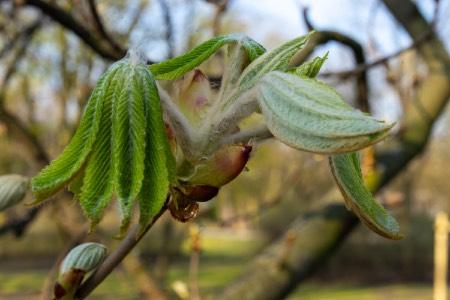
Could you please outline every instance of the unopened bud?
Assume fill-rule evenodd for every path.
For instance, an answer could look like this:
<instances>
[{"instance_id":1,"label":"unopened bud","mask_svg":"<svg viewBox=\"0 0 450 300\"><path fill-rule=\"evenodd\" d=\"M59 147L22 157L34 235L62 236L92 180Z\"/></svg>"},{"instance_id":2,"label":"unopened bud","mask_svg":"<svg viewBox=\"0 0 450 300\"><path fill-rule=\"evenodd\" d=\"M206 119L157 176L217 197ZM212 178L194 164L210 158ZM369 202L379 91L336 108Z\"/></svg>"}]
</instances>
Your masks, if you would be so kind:
<instances>
[{"instance_id":1,"label":"unopened bud","mask_svg":"<svg viewBox=\"0 0 450 300\"><path fill-rule=\"evenodd\" d=\"M54 293L55 299L70 299L74 294L84 278L85 274L95 269L102 263L106 256L107 252L106 247L101 244L95 243L84 243L72 249L66 256L61 264L59 271L58 279L54 289Z\"/></svg>"},{"instance_id":2,"label":"unopened bud","mask_svg":"<svg viewBox=\"0 0 450 300\"><path fill-rule=\"evenodd\" d=\"M18 203L23 200L25 196L28 189L28 185L29 181L26 177L19 175L12 174L10 175L6 175L0 176L0 211L17 204Z\"/></svg>"}]
</instances>

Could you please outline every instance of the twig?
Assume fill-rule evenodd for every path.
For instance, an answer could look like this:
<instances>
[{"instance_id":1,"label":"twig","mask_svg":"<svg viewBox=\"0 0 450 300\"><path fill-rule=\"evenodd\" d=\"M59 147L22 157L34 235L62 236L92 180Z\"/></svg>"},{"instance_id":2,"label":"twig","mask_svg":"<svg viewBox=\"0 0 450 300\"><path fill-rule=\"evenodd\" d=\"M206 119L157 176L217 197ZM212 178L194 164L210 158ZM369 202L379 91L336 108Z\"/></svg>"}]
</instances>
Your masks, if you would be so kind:
<instances>
[{"instance_id":1,"label":"twig","mask_svg":"<svg viewBox=\"0 0 450 300\"><path fill-rule=\"evenodd\" d=\"M106 30L96 8L95 0L89 0L88 3L91 14L93 18L98 31L103 38L110 44L113 49L119 53L125 53L126 51L118 44L116 42L112 37Z\"/></svg>"},{"instance_id":2,"label":"twig","mask_svg":"<svg viewBox=\"0 0 450 300\"><path fill-rule=\"evenodd\" d=\"M364 65L366 61L364 50L361 44L354 39L348 36L338 32L334 31L318 31L316 35L316 45L326 43L330 41L335 41L346 46L350 48L353 54L355 61L358 65ZM370 111L370 105L368 97L369 93L368 79L365 70L363 70L356 74L357 95L356 100L358 108L364 111ZM313 30L315 29L308 16L308 9L305 7L302 11L303 19L309 30Z\"/></svg>"},{"instance_id":3,"label":"twig","mask_svg":"<svg viewBox=\"0 0 450 300\"><path fill-rule=\"evenodd\" d=\"M272 133L269 130L266 125L260 125L250 129L240 131L236 133L227 136L223 138L220 144L222 145L239 144L244 143L242 144L247 144L267 139L273 137Z\"/></svg>"},{"instance_id":4,"label":"twig","mask_svg":"<svg viewBox=\"0 0 450 300\"><path fill-rule=\"evenodd\" d=\"M174 56L175 48L173 36L173 27L170 9L168 4L166 0L160 0L158 1L162 11L165 24L165 38L167 43L168 49L168 55L167 53L168 58L172 58Z\"/></svg>"},{"instance_id":5,"label":"twig","mask_svg":"<svg viewBox=\"0 0 450 300\"><path fill-rule=\"evenodd\" d=\"M41 0L23 0L24 4L38 8L40 11L67 29L75 34L97 53L103 57L110 60L117 60L125 56L126 52L117 50L113 51L110 49L105 49L102 45L98 40L98 37L94 36L90 31L73 17L73 16L57 6Z\"/></svg>"},{"instance_id":6,"label":"twig","mask_svg":"<svg viewBox=\"0 0 450 300\"><path fill-rule=\"evenodd\" d=\"M325 72L320 74L321 76L326 77L338 77L342 79L346 79L352 76L356 76L359 74L379 65L387 63L391 59L395 58L408 51L416 48L426 41L432 37L432 32L429 31L406 47L396 51L395 52L385 56L366 64L360 64L354 68L350 70L334 72Z\"/></svg>"},{"instance_id":7,"label":"twig","mask_svg":"<svg viewBox=\"0 0 450 300\"><path fill-rule=\"evenodd\" d=\"M141 235L138 234L140 230L139 225L135 225L127 234L126 236L115 250L115 251L108 256L105 260L96 270L79 288L76 293L76 299L85 299L115 268L129 254L155 223L167 209L169 198L167 198L166 202L158 214L153 218L151 222Z\"/></svg>"},{"instance_id":8,"label":"twig","mask_svg":"<svg viewBox=\"0 0 450 300\"><path fill-rule=\"evenodd\" d=\"M21 218L12 220L0 227L0 236L9 232L11 232L17 237L21 237L27 228L39 213L41 206L37 207L35 207L27 211L27 213L23 216Z\"/></svg>"}]
</instances>

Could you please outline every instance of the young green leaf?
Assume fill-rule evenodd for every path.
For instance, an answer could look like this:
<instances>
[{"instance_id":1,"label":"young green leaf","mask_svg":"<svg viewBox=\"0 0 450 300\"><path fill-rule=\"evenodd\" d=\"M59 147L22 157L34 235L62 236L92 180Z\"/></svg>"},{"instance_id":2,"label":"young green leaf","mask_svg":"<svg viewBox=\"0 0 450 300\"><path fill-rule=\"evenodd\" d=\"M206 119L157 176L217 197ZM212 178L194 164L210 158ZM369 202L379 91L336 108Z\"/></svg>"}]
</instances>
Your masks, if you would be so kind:
<instances>
[{"instance_id":1,"label":"young green leaf","mask_svg":"<svg viewBox=\"0 0 450 300\"><path fill-rule=\"evenodd\" d=\"M154 216L160 211L163 206L169 191L169 187L175 176L175 160L171 152L166 133L166 131L162 117L162 110L160 104L159 96L155 81L151 73L146 69L140 69L140 74L142 90L145 97L144 108L146 123L146 142L144 166L144 178L139 196L140 218L139 222L141 227L141 232L149 224Z\"/></svg>"},{"instance_id":2,"label":"young green leaf","mask_svg":"<svg viewBox=\"0 0 450 300\"><path fill-rule=\"evenodd\" d=\"M124 78L126 65L123 64L116 72L112 73L108 76L108 83L105 87L105 92L101 100L101 105L99 109L101 113L100 124L99 122L100 129L95 139L94 145L85 169L79 200L85 214L91 220L93 228L100 220L104 210L110 202L114 191L114 180L113 149L112 122L113 106L118 96L119 92L124 90Z\"/></svg>"},{"instance_id":3,"label":"young green leaf","mask_svg":"<svg viewBox=\"0 0 450 300\"><path fill-rule=\"evenodd\" d=\"M311 34L311 33L290 41L260 56L251 63L243 72L238 82L239 89L240 93L249 89L256 85L257 82L265 75L270 72L275 70L284 71L288 70L289 63L292 57L305 46L309 39Z\"/></svg>"},{"instance_id":4,"label":"young green leaf","mask_svg":"<svg viewBox=\"0 0 450 300\"><path fill-rule=\"evenodd\" d=\"M330 164L333 175L341 191L347 206L359 217L362 222L375 232L387 238L397 240L403 237L400 233L399 227L396 221L373 197L364 185L359 162L358 154L354 152L345 154L334 155L330 157Z\"/></svg>"},{"instance_id":5,"label":"young green leaf","mask_svg":"<svg viewBox=\"0 0 450 300\"><path fill-rule=\"evenodd\" d=\"M392 126L377 120L353 108L342 100L342 99L333 89L317 80L276 71L268 74L262 79L258 86L259 94L259 103L269 129L276 138L295 148L311 152L326 154L333 154L354 151L368 146L378 141L384 137Z\"/></svg>"},{"instance_id":6,"label":"young green leaf","mask_svg":"<svg viewBox=\"0 0 450 300\"><path fill-rule=\"evenodd\" d=\"M119 202L122 214L122 233L128 226L130 221L135 200L140 191L144 174L145 140L146 131L145 124L145 97L141 82L140 69L147 68L143 65L137 65L135 66L129 66L124 79L125 85L121 93L115 101L113 111L113 117L114 161L115 171L114 178Z\"/></svg>"},{"instance_id":7,"label":"young green leaf","mask_svg":"<svg viewBox=\"0 0 450 300\"><path fill-rule=\"evenodd\" d=\"M315 78L328 57L328 52L322 57L316 57L312 60L304 63L298 67L294 69L289 71L289 73L297 75L303 77Z\"/></svg>"},{"instance_id":8,"label":"young green leaf","mask_svg":"<svg viewBox=\"0 0 450 300\"><path fill-rule=\"evenodd\" d=\"M128 228L132 215L134 204L138 198L141 209L141 224L145 225L162 207L169 190L169 186L173 181L175 165L168 142L156 84L146 64L133 57L129 57L114 64L105 74L95 89L76 134L67 148L59 158L34 179L34 191L38 197L48 197L64 186L70 184L70 188L78 199L86 215L92 222L93 227L99 222L105 209L115 193L118 197L119 205L122 214L121 235ZM62 175L64 180L58 179L57 175Z\"/></svg>"},{"instance_id":9,"label":"young green leaf","mask_svg":"<svg viewBox=\"0 0 450 300\"><path fill-rule=\"evenodd\" d=\"M209 40L192 49L192 50L182 55L150 66L150 70L156 79L169 80L175 79L182 76L186 73L192 70L199 65L217 51L218 49L227 44L234 43L239 43L245 50L250 61L252 61L265 52L264 47L250 38L240 34L231 34L229 35L219 36Z\"/></svg>"},{"instance_id":10,"label":"young green leaf","mask_svg":"<svg viewBox=\"0 0 450 300\"><path fill-rule=\"evenodd\" d=\"M36 176L31 181L32 190L35 197L35 204L39 203L51 196L68 184L69 181L73 179L82 167L86 160L90 152L99 128L101 115L99 107L102 105L101 99L106 91L108 83L106 78L117 71L119 64L114 64L100 79L95 88L88 102L85 112L73 138L60 156L54 160Z\"/></svg>"}]
</instances>

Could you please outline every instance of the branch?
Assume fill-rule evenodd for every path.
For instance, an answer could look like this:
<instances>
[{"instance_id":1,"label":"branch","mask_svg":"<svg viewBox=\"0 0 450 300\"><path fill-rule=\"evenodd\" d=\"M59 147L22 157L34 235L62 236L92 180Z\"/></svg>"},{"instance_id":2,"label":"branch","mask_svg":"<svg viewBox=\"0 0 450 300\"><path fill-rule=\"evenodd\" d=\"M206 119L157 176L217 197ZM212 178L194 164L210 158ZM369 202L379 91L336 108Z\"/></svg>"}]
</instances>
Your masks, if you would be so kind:
<instances>
[{"instance_id":1,"label":"branch","mask_svg":"<svg viewBox=\"0 0 450 300\"><path fill-rule=\"evenodd\" d=\"M410 45L404 48L398 50L393 53L380 58L373 61L369 63L357 65L354 69L344 71L330 72L325 72L320 74L321 76L326 77L338 77L341 79L346 79L353 76L356 76L361 73L365 72L370 69L379 65L387 63L390 60L397 57L410 50L416 49L420 45L428 40L432 37L432 31L429 31L417 39L413 41Z\"/></svg>"},{"instance_id":2,"label":"branch","mask_svg":"<svg viewBox=\"0 0 450 300\"><path fill-rule=\"evenodd\" d=\"M126 53L125 50L119 51L118 50L106 49L96 36L92 35L90 31L68 13L62 9L55 5L46 2L41 0L23 0L24 4L38 8L42 13L48 16L53 20L75 34L93 50L101 56L107 59L112 60L116 60L120 59L125 56Z\"/></svg>"},{"instance_id":3,"label":"branch","mask_svg":"<svg viewBox=\"0 0 450 300\"><path fill-rule=\"evenodd\" d=\"M352 52L357 65L364 65L366 61L365 53L361 44L351 37L335 31L323 31L319 30L313 37L313 41L309 46L308 56L316 46L327 43L331 41L335 41L349 48ZM369 94L368 77L366 72L363 70L356 74L357 95L356 99L357 107L363 111L370 111L370 105L368 97ZM309 30L315 30L308 16L308 11L306 8L302 10L303 18Z\"/></svg>"},{"instance_id":4,"label":"branch","mask_svg":"<svg viewBox=\"0 0 450 300\"><path fill-rule=\"evenodd\" d=\"M105 260L85 282L79 288L76 293L76 299L85 299L121 262L134 248L166 210L169 199L168 196L164 205L160 211L152 220L143 233L139 234L140 230L139 224L130 229L126 236L115 250Z\"/></svg>"},{"instance_id":5,"label":"branch","mask_svg":"<svg viewBox=\"0 0 450 300\"><path fill-rule=\"evenodd\" d=\"M37 138L23 123L20 119L6 110L4 106L4 94L10 79L16 70L16 66L26 53L27 46L30 42L36 30L41 26L42 22L38 20L25 29L21 35L21 40L19 49L16 53L10 65L6 70L2 83L0 94L0 120L12 131L16 131L24 143L34 152L34 156L38 163L43 166L47 164L50 160L43 146ZM21 237L25 231L38 214L42 206L38 206L30 209L20 218L11 220L0 226L0 236L9 232L13 232L16 237Z\"/></svg>"},{"instance_id":6,"label":"branch","mask_svg":"<svg viewBox=\"0 0 450 300\"><path fill-rule=\"evenodd\" d=\"M272 133L269 130L266 125L261 125L250 129L246 129L233 134L227 136L222 139L219 146L223 146L233 144L250 144L273 137Z\"/></svg>"},{"instance_id":7,"label":"branch","mask_svg":"<svg viewBox=\"0 0 450 300\"><path fill-rule=\"evenodd\" d=\"M126 53L126 50L124 49L118 44L116 42L107 32L103 24L96 8L95 1L96 0L89 0L88 3L91 14L93 18L98 31L102 37L106 40L117 53Z\"/></svg>"},{"instance_id":8,"label":"branch","mask_svg":"<svg viewBox=\"0 0 450 300\"><path fill-rule=\"evenodd\" d=\"M168 4L166 0L158 0L159 4L161 8L165 24L165 38L167 42L168 48L168 58L170 58L174 57L175 45L174 46L173 33L173 27L170 9Z\"/></svg>"}]
</instances>

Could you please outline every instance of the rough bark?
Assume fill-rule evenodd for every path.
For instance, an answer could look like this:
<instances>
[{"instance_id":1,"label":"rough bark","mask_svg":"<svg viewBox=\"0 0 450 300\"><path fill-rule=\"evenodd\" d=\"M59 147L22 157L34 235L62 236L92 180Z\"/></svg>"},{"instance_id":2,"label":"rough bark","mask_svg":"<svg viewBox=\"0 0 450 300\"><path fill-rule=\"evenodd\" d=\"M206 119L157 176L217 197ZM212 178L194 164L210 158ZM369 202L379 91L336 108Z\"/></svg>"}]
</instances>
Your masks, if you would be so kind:
<instances>
[{"instance_id":1,"label":"rough bark","mask_svg":"<svg viewBox=\"0 0 450 300\"><path fill-rule=\"evenodd\" d=\"M292 224L285 235L262 252L245 270L236 280L222 291L215 299L227 300L229 299L264 300L281 299L288 295L297 285L315 271L333 252L358 223L353 215L345 211L343 206L329 202L325 199L316 211L300 217ZM428 141L433 124L441 113L450 96L450 59L443 45L433 32L429 42L421 44L418 51L422 58L429 68L429 76L419 85L417 96L406 109L401 132L397 139L392 139L377 157L380 172L380 183L373 191L378 190L393 179L400 171L404 170L410 161L422 153ZM424 34L432 30L431 26L424 19L413 2L406 0L383 0L391 13L406 30L413 40L419 39Z\"/></svg>"}]
</instances>

